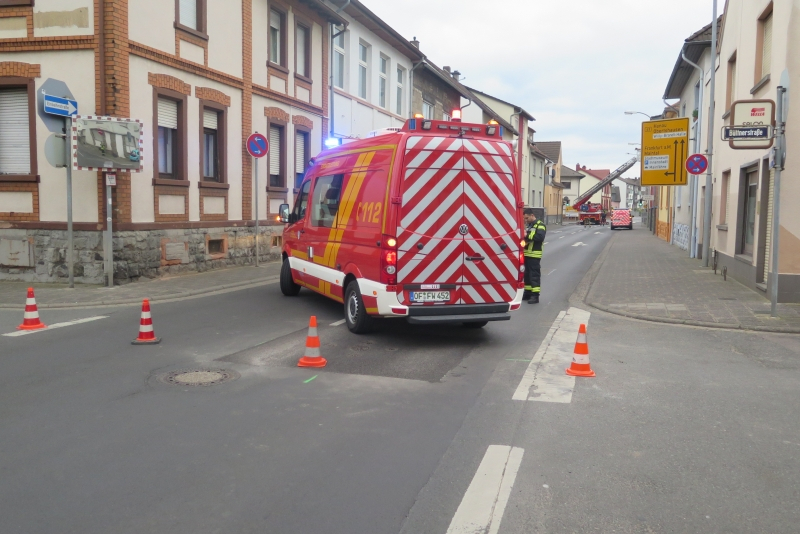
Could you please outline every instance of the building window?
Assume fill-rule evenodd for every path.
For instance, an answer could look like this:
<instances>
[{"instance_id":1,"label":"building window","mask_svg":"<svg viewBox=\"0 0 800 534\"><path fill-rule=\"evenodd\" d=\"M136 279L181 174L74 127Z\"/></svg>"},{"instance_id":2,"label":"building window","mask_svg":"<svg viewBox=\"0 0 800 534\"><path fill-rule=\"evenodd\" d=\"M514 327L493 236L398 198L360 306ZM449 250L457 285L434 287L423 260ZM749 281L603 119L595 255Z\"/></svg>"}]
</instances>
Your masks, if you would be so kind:
<instances>
[{"instance_id":1,"label":"building window","mask_svg":"<svg viewBox=\"0 0 800 534\"><path fill-rule=\"evenodd\" d=\"M404 87L405 69L398 66L396 74L397 79L396 82L396 114L402 116L403 114L404 92Z\"/></svg>"},{"instance_id":2,"label":"building window","mask_svg":"<svg viewBox=\"0 0 800 534\"><path fill-rule=\"evenodd\" d=\"M449 121L451 120L451 116L449 113L445 112L443 112L443 116L442 120L445 121Z\"/></svg>"},{"instance_id":3,"label":"building window","mask_svg":"<svg viewBox=\"0 0 800 534\"><path fill-rule=\"evenodd\" d=\"M201 119L202 123L201 134L201 148L200 152L201 158L202 181L226 183L226 121L227 113L223 106L201 100Z\"/></svg>"},{"instance_id":4,"label":"building window","mask_svg":"<svg viewBox=\"0 0 800 534\"><path fill-rule=\"evenodd\" d=\"M727 219L729 200L730 176L730 171L726 171L722 173L721 188L721 192L719 216L719 224L727 224Z\"/></svg>"},{"instance_id":5,"label":"building window","mask_svg":"<svg viewBox=\"0 0 800 534\"><path fill-rule=\"evenodd\" d=\"M363 43L359 43L359 73L358 96L361 98L366 100L368 95L368 46Z\"/></svg>"},{"instance_id":6,"label":"building window","mask_svg":"<svg viewBox=\"0 0 800 534\"><path fill-rule=\"evenodd\" d=\"M37 172L36 159L35 126L35 117L33 113L33 95L34 87L32 79L27 85L17 86L8 86L0 85L0 176L34 176Z\"/></svg>"},{"instance_id":7,"label":"building window","mask_svg":"<svg viewBox=\"0 0 800 534\"><path fill-rule=\"evenodd\" d=\"M296 130L295 135L295 188L299 188L305 175L308 159L308 142L309 136L308 132Z\"/></svg>"},{"instance_id":8,"label":"building window","mask_svg":"<svg viewBox=\"0 0 800 534\"><path fill-rule=\"evenodd\" d=\"M178 149L180 142L181 105L178 101L162 97L158 97L157 102L157 113L158 135L157 143L158 171L159 178L166 179L180 179L179 166L179 154Z\"/></svg>"},{"instance_id":9,"label":"building window","mask_svg":"<svg viewBox=\"0 0 800 534\"><path fill-rule=\"evenodd\" d=\"M334 85L340 89L344 89L345 71L345 34L344 30L338 31L334 28L339 34L333 39L334 53Z\"/></svg>"},{"instance_id":10,"label":"building window","mask_svg":"<svg viewBox=\"0 0 800 534\"><path fill-rule=\"evenodd\" d=\"M432 120L434 111L434 105L424 100L423 99L422 108L422 114L424 119L428 119Z\"/></svg>"},{"instance_id":11,"label":"building window","mask_svg":"<svg viewBox=\"0 0 800 534\"><path fill-rule=\"evenodd\" d=\"M771 73L771 62L773 18L771 3L768 9L769 13L762 16L759 22L757 50L757 62L756 83Z\"/></svg>"},{"instance_id":12,"label":"building window","mask_svg":"<svg viewBox=\"0 0 800 534\"><path fill-rule=\"evenodd\" d=\"M310 45L309 41L310 37L310 30L306 27L302 25L297 25L296 30L296 42L295 49L296 59L295 57L296 65L295 69L296 73L307 78L310 78Z\"/></svg>"},{"instance_id":13,"label":"building window","mask_svg":"<svg viewBox=\"0 0 800 534\"><path fill-rule=\"evenodd\" d=\"M389 59L385 56L381 54L379 62L379 107L386 108L388 107L387 88L387 80L389 65Z\"/></svg>"},{"instance_id":14,"label":"building window","mask_svg":"<svg viewBox=\"0 0 800 534\"><path fill-rule=\"evenodd\" d=\"M273 63L284 67L286 66L285 55L285 15L281 12L271 8L269 16L269 60Z\"/></svg>"},{"instance_id":15,"label":"building window","mask_svg":"<svg viewBox=\"0 0 800 534\"><path fill-rule=\"evenodd\" d=\"M195 32L202 33L206 32L205 24L206 0L176 0L176 17L178 26ZM0 0L0 6L3 2Z\"/></svg>"},{"instance_id":16,"label":"building window","mask_svg":"<svg viewBox=\"0 0 800 534\"><path fill-rule=\"evenodd\" d=\"M741 243L741 252L746 255L753 256L754 244L757 194L758 184L758 169L747 172L744 179L743 196L741 219L742 226Z\"/></svg>"},{"instance_id":17,"label":"building window","mask_svg":"<svg viewBox=\"0 0 800 534\"><path fill-rule=\"evenodd\" d=\"M571 183L570 181L566 181L562 180L562 182L561 182L565 189L571 189Z\"/></svg>"},{"instance_id":18,"label":"building window","mask_svg":"<svg viewBox=\"0 0 800 534\"><path fill-rule=\"evenodd\" d=\"M736 60L736 53L734 53L728 62L727 75L726 98L726 109L730 111L732 103L736 101L736 73L737 69Z\"/></svg>"},{"instance_id":19,"label":"building window","mask_svg":"<svg viewBox=\"0 0 800 534\"><path fill-rule=\"evenodd\" d=\"M285 188L285 170L282 163L284 150L284 135L285 127L278 125L270 125L269 134L269 187Z\"/></svg>"},{"instance_id":20,"label":"building window","mask_svg":"<svg viewBox=\"0 0 800 534\"><path fill-rule=\"evenodd\" d=\"M333 228L338 211L344 174L336 175L319 177L316 181L312 195L311 212L311 225L316 227Z\"/></svg>"}]
</instances>

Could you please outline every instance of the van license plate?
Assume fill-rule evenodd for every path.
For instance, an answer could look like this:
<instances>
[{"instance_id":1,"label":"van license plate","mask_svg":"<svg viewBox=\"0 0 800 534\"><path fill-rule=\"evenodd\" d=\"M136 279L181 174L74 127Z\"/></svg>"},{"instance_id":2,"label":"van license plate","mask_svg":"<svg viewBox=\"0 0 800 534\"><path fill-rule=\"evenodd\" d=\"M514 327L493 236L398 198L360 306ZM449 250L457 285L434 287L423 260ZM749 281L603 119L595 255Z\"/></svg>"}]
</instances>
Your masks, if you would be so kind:
<instances>
[{"instance_id":1,"label":"van license plate","mask_svg":"<svg viewBox=\"0 0 800 534\"><path fill-rule=\"evenodd\" d=\"M410 302L446 302L450 300L450 291L425 291L423 292L410 292Z\"/></svg>"}]
</instances>

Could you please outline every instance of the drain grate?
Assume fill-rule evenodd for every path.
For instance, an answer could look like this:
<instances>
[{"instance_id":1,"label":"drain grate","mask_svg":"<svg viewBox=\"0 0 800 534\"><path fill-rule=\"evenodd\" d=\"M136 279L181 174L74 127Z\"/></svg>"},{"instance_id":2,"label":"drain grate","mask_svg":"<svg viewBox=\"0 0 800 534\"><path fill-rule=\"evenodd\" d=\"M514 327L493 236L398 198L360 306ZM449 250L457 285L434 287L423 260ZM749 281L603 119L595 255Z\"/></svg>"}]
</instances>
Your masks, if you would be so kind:
<instances>
[{"instance_id":1,"label":"drain grate","mask_svg":"<svg viewBox=\"0 0 800 534\"><path fill-rule=\"evenodd\" d=\"M162 376L158 379L163 383L183 386L210 386L219 384L237 379L240 375L236 371L221 369L197 368L170 372Z\"/></svg>"}]
</instances>

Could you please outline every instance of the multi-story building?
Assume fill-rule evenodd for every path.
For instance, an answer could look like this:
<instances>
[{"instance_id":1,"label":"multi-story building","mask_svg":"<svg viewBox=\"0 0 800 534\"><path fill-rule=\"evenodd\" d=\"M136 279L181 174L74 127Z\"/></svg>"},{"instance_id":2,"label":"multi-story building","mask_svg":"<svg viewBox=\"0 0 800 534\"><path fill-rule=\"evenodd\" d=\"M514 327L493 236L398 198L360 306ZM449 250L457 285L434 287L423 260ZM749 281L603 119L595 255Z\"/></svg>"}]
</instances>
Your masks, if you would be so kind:
<instances>
[{"instance_id":1,"label":"multi-story building","mask_svg":"<svg viewBox=\"0 0 800 534\"><path fill-rule=\"evenodd\" d=\"M546 214L546 224L561 224L563 220L563 191L564 187L561 183L562 163L562 147L560 141L538 141L534 143L534 147L547 157L546 158L552 163L547 167L544 196L544 206Z\"/></svg>"},{"instance_id":2,"label":"multi-story building","mask_svg":"<svg viewBox=\"0 0 800 534\"><path fill-rule=\"evenodd\" d=\"M48 164L50 138L63 127L63 121L42 113L41 93L77 99L80 115L123 117L141 120L143 133L142 172L117 172L112 197L114 279L119 283L181 270L199 270L254 261L254 217L262 221L261 251L266 254L280 241L280 227L267 226L282 202L292 201L293 189L328 132L328 79L330 24L346 25L348 20L320 0L246 0L237 4L220 0L177 0L165 3L154 0L70 0L40 0L3 0L0 4L0 244L0 251L15 251L0 257L0 278L51 281L65 278L66 171ZM111 251L104 251L101 238L107 214L103 172L79 170L72 173L75 229L75 274L78 281L97 283L103 281L102 258ZM269 156L255 161L245 152L244 139L255 130L270 138ZM255 164L260 182L255 188Z\"/></svg>"},{"instance_id":3,"label":"multi-story building","mask_svg":"<svg viewBox=\"0 0 800 534\"><path fill-rule=\"evenodd\" d=\"M779 302L800 302L800 210L794 209L800 200L800 181L794 179L800 171L800 90L800 34L797 30L800 5L794 0L727 0L723 17L717 59L715 129L732 124L731 107L736 100L757 99L776 100L778 86L790 88L785 99L788 110L786 125L785 167L779 196L775 194L775 169L770 166L771 151L767 149L734 150L725 142L714 140L712 232L710 245L716 255L718 267L727 267L728 274L747 286L766 290L769 286L772 268L771 260L775 238L779 236L778 297ZM773 217L778 201L780 205L780 226L778 236L772 235Z\"/></svg>"}]
</instances>

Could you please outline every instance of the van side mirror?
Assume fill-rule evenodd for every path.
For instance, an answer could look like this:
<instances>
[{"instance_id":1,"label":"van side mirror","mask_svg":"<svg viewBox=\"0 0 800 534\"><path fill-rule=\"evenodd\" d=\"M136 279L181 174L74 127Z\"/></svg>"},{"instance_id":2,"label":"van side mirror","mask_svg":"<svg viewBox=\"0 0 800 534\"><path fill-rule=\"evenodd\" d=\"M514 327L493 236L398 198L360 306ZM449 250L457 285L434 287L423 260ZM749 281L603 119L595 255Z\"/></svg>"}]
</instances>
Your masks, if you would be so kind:
<instances>
[{"instance_id":1,"label":"van side mirror","mask_svg":"<svg viewBox=\"0 0 800 534\"><path fill-rule=\"evenodd\" d=\"M290 222L289 217L289 205L287 204L282 204L279 206L279 210L280 222L284 223L288 223Z\"/></svg>"}]
</instances>

